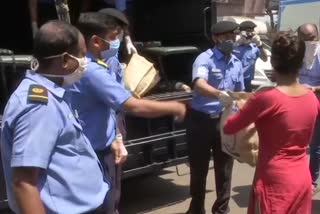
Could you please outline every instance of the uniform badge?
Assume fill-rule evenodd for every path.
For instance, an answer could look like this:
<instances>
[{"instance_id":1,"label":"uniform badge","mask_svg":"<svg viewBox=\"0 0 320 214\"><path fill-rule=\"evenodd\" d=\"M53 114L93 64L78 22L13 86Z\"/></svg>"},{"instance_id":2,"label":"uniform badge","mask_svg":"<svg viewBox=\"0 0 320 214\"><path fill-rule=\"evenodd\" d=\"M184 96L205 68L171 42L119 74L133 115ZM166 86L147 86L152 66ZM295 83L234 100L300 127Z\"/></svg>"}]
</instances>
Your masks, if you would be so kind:
<instances>
[{"instance_id":1,"label":"uniform badge","mask_svg":"<svg viewBox=\"0 0 320 214\"><path fill-rule=\"evenodd\" d=\"M197 70L197 74L200 75L207 75L208 71L206 67L202 66L200 66Z\"/></svg>"},{"instance_id":2,"label":"uniform badge","mask_svg":"<svg viewBox=\"0 0 320 214\"><path fill-rule=\"evenodd\" d=\"M214 73L220 73L221 71L221 69L214 68L213 67L211 71Z\"/></svg>"},{"instance_id":3,"label":"uniform badge","mask_svg":"<svg viewBox=\"0 0 320 214\"><path fill-rule=\"evenodd\" d=\"M46 88L40 85L32 84L34 85L30 85L28 93L28 101L34 102L38 102L47 104L48 102L48 92Z\"/></svg>"}]
</instances>

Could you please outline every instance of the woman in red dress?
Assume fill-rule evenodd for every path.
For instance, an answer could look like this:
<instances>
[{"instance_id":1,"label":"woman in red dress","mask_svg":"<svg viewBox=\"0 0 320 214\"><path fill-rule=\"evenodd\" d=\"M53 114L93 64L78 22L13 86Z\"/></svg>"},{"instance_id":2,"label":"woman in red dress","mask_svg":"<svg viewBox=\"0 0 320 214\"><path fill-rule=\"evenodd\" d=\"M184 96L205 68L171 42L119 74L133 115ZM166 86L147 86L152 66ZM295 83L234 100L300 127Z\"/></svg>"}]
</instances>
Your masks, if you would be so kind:
<instances>
[{"instance_id":1,"label":"woman in red dress","mask_svg":"<svg viewBox=\"0 0 320 214\"><path fill-rule=\"evenodd\" d=\"M259 137L259 156L253 186L253 191L248 210L249 214L259 213L264 214L311 214L312 202L312 197L311 178L309 168L309 163L306 150L311 140L313 129L319 109L318 100L313 92L297 82L297 75L299 70L303 63L305 48L304 42L300 41L294 36L287 33L282 33L277 36L273 43L271 61L277 83L277 87L256 93L241 109L240 112L234 115L228 119L224 127L225 134L234 134L252 123L255 123Z\"/></svg>"}]
</instances>

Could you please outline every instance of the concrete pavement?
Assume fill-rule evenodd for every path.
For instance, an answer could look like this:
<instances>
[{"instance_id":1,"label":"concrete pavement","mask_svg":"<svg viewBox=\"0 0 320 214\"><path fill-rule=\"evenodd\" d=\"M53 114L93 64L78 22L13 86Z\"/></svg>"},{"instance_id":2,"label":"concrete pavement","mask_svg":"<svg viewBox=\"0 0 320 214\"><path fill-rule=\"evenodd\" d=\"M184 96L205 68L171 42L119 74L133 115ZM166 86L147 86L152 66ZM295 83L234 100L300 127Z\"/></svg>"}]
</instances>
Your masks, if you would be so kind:
<instances>
[{"instance_id":1,"label":"concrete pavement","mask_svg":"<svg viewBox=\"0 0 320 214\"><path fill-rule=\"evenodd\" d=\"M164 170L160 175L144 176L128 180L125 181L123 185L123 195L121 205L121 213L124 214L177 214L181 214L185 213L190 202L189 191L189 168L183 164L178 167L179 171L182 175L178 176L176 172L176 168L172 167ZM235 162L233 173L232 200L231 198L230 204L231 214L246 214L246 211L254 170L253 168L245 164L241 164L236 161ZM215 199L214 171L211 169L208 176L207 183L206 206L207 213L209 214L213 203ZM320 214L320 192L314 198L313 214Z\"/></svg>"}]
</instances>

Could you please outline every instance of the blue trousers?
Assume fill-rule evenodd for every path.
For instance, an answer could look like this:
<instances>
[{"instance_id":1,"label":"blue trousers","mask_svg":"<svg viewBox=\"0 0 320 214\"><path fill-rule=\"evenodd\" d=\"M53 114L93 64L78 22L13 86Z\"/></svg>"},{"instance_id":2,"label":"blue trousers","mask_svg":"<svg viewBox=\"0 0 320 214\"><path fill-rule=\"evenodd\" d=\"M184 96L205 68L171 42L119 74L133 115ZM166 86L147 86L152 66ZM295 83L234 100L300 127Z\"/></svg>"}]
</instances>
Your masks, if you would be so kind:
<instances>
[{"instance_id":1,"label":"blue trousers","mask_svg":"<svg viewBox=\"0 0 320 214\"><path fill-rule=\"evenodd\" d=\"M310 169L312 180L314 186L317 186L317 181L319 177L320 167L320 117L318 117L316 123L312 140L310 147Z\"/></svg>"},{"instance_id":2,"label":"blue trousers","mask_svg":"<svg viewBox=\"0 0 320 214\"><path fill-rule=\"evenodd\" d=\"M121 191L121 174L122 172L121 165L116 165L115 160L110 148L109 148L104 151L102 151L96 152L99 159L104 169L106 178L107 178L110 183L111 187L108 193L107 199L105 203L105 214L119 214L119 210L118 212L119 207Z\"/></svg>"}]
</instances>

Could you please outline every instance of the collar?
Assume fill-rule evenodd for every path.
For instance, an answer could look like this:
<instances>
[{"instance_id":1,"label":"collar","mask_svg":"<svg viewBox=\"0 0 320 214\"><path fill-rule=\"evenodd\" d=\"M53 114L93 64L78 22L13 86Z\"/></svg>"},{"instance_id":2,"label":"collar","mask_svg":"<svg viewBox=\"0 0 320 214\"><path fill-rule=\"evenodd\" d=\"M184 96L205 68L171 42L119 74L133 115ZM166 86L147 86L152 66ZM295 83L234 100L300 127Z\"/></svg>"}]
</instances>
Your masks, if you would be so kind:
<instances>
[{"instance_id":1,"label":"collar","mask_svg":"<svg viewBox=\"0 0 320 214\"><path fill-rule=\"evenodd\" d=\"M212 56L210 57L215 57L216 59L220 61L220 60L224 60L224 55L219 49L215 48L213 48L212 51ZM236 57L232 54L231 53L230 59L229 59L227 64L232 63L234 62L235 58Z\"/></svg>"},{"instance_id":2,"label":"collar","mask_svg":"<svg viewBox=\"0 0 320 214\"><path fill-rule=\"evenodd\" d=\"M94 62L98 64L103 67L107 68L109 67L107 63L102 60L96 58L92 53L88 52L86 55L86 56L88 60L88 62Z\"/></svg>"},{"instance_id":3,"label":"collar","mask_svg":"<svg viewBox=\"0 0 320 214\"><path fill-rule=\"evenodd\" d=\"M213 48L212 51L212 57L214 57L219 60L223 59L224 57L223 53L217 48Z\"/></svg>"},{"instance_id":4,"label":"collar","mask_svg":"<svg viewBox=\"0 0 320 214\"><path fill-rule=\"evenodd\" d=\"M26 78L27 78L43 86L44 87L56 96L60 98L63 98L66 91L61 87L56 84L40 74L36 72L29 70L27 70L26 73Z\"/></svg>"}]
</instances>

